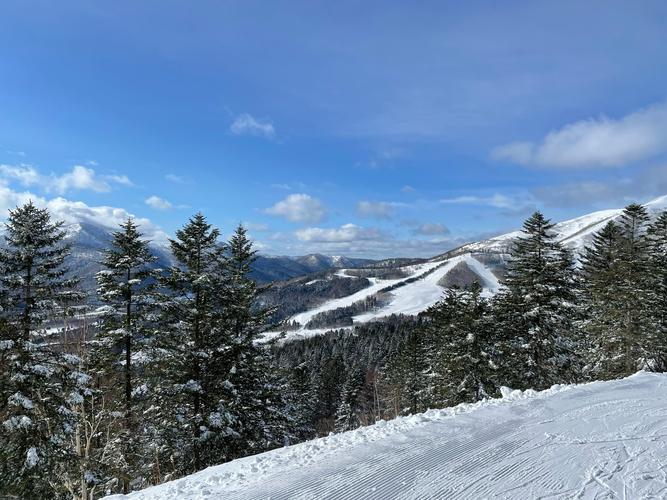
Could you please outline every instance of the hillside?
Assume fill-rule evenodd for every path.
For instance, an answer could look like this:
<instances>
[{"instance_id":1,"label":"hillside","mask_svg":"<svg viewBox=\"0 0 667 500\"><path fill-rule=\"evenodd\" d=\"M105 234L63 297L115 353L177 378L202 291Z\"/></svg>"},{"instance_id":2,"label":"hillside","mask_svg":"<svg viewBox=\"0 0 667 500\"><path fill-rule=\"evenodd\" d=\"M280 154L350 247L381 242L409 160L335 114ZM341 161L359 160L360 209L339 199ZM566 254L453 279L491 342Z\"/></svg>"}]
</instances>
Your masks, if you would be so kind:
<instances>
[{"instance_id":1,"label":"hillside","mask_svg":"<svg viewBox=\"0 0 667 500\"><path fill-rule=\"evenodd\" d=\"M398 260L395 265L381 266L376 265L353 269L341 268L327 278L345 279L353 281L362 277L368 279L368 284L361 289L349 287L355 291L345 296L336 295L313 306L307 307L288 317L287 339L296 339L318 334L337 328L349 328L357 324L376 320L399 314L412 315L418 314L437 302L446 288L455 286L464 287L476 281L483 285L485 295L493 295L501 286L510 246L513 240L521 235L519 230L482 241L470 243L422 262L406 264ZM559 240L578 255L590 241L593 234L602 228L606 223L619 217L623 210L619 208L595 212L556 224L554 228ZM667 195L649 202L645 206L652 217L667 209ZM267 334L267 339L279 335L280 329L276 328Z\"/></svg>"},{"instance_id":2,"label":"hillside","mask_svg":"<svg viewBox=\"0 0 667 500\"><path fill-rule=\"evenodd\" d=\"M223 498L228 499L355 499L492 498L505 499L528 498L665 498L667 494L667 470L664 458L667 454L667 415L663 395L667 389L667 375L641 372L625 379L570 386L557 386L542 392L504 390L504 398L484 401L397 419L215 466L190 476L126 496L108 497L138 500Z\"/></svg>"},{"instance_id":3,"label":"hillside","mask_svg":"<svg viewBox=\"0 0 667 500\"><path fill-rule=\"evenodd\" d=\"M75 211L55 214L55 219L65 220L66 239L72 246L72 254L68 263L70 268L76 270L77 275L84 276L82 286L87 290L94 290L96 286L94 276L100 268L99 262L103 259L103 251L109 246L112 233L118 229L116 225L102 218L96 219L85 213ZM369 259L348 258L344 256L330 256L319 254L311 254L302 256L277 256L259 255L253 266L251 275L258 283L263 284L277 280L285 280L333 269L350 268L372 265L376 262ZM156 266L162 267L170 265L172 262L167 235L144 219L138 221L140 229L149 241L151 250L158 259Z\"/></svg>"}]
</instances>

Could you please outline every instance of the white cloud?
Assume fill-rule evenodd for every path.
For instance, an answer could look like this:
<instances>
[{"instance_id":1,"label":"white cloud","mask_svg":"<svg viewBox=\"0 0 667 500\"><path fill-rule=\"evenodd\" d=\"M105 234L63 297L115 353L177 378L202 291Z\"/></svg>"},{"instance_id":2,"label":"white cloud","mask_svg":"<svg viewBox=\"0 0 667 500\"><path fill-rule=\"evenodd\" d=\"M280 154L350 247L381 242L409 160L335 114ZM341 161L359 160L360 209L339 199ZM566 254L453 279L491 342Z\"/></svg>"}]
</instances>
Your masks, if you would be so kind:
<instances>
[{"instance_id":1,"label":"white cloud","mask_svg":"<svg viewBox=\"0 0 667 500\"><path fill-rule=\"evenodd\" d=\"M130 187L134 185L130 179L125 175L108 175L104 177L104 178L115 183L126 186Z\"/></svg>"},{"instance_id":2,"label":"white cloud","mask_svg":"<svg viewBox=\"0 0 667 500\"><path fill-rule=\"evenodd\" d=\"M388 219L392 217L394 211L394 207L398 204L386 202L359 201L356 208L357 214L361 217L372 217L380 219Z\"/></svg>"},{"instance_id":3,"label":"white cloud","mask_svg":"<svg viewBox=\"0 0 667 500\"><path fill-rule=\"evenodd\" d=\"M495 194L489 197L471 196L461 196L453 198L441 199L439 203L448 204L467 204L474 205L491 206L497 208L511 208L516 205L516 200L500 194Z\"/></svg>"},{"instance_id":4,"label":"white cloud","mask_svg":"<svg viewBox=\"0 0 667 500\"><path fill-rule=\"evenodd\" d=\"M271 207L264 210L267 214L283 217L292 222L311 223L315 223L319 222L325 218L327 211L321 201L306 194L299 193L295 194L291 194Z\"/></svg>"},{"instance_id":5,"label":"white cloud","mask_svg":"<svg viewBox=\"0 0 667 500\"><path fill-rule=\"evenodd\" d=\"M416 192L416 189L413 187L409 185L405 185L401 190L402 192L407 193L412 193Z\"/></svg>"},{"instance_id":6,"label":"white cloud","mask_svg":"<svg viewBox=\"0 0 667 500\"><path fill-rule=\"evenodd\" d=\"M294 233L300 241L311 242L324 242L333 243L349 242L367 240L376 240L381 239L382 233L378 230L374 228L365 228L352 224L346 224L338 228L325 228L311 227L298 230Z\"/></svg>"},{"instance_id":7,"label":"white cloud","mask_svg":"<svg viewBox=\"0 0 667 500\"><path fill-rule=\"evenodd\" d=\"M172 203L165 199L157 196L153 195L145 200L145 204L157 210L168 210L173 207Z\"/></svg>"},{"instance_id":8,"label":"white cloud","mask_svg":"<svg viewBox=\"0 0 667 500\"><path fill-rule=\"evenodd\" d=\"M73 201L60 197L48 200L31 192L18 192L11 189L0 181L0 219L4 219L8 211L31 200L38 206L42 208L48 208L54 220L62 220L69 225L88 221L95 224L100 225L112 230L117 230L120 224L130 217L139 225L146 238L158 244L168 245L168 235L161 229L152 223L149 219L136 217L124 209L106 206L91 207L82 202Z\"/></svg>"},{"instance_id":9,"label":"white cloud","mask_svg":"<svg viewBox=\"0 0 667 500\"><path fill-rule=\"evenodd\" d=\"M263 223L255 223L248 221L246 221L241 224L249 231L262 232L270 231L268 230L270 229L268 225Z\"/></svg>"},{"instance_id":10,"label":"white cloud","mask_svg":"<svg viewBox=\"0 0 667 500\"><path fill-rule=\"evenodd\" d=\"M97 192L110 192L113 184L131 186L132 182L126 175L98 175L93 169L79 165L75 165L70 172L60 175L53 174L43 175L32 165L0 165L0 177L9 180L13 180L27 187L36 185L48 193L64 194L73 190L89 190Z\"/></svg>"},{"instance_id":11,"label":"white cloud","mask_svg":"<svg viewBox=\"0 0 667 500\"><path fill-rule=\"evenodd\" d=\"M189 183L188 179L185 178L181 176L173 174L165 174L165 179L170 182L177 184L187 184Z\"/></svg>"},{"instance_id":12,"label":"white cloud","mask_svg":"<svg viewBox=\"0 0 667 500\"><path fill-rule=\"evenodd\" d=\"M417 235L426 236L443 235L449 233L449 231L447 227L440 223L424 223L419 225L413 229L413 233Z\"/></svg>"},{"instance_id":13,"label":"white cloud","mask_svg":"<svg viewBox=\"0 0 667 500\"><path fill-rule=\"evenodd\" d=\"M603 116L599 118L578 121L550 133L538 144L530 142L515 142L495 148L492 152L492 157L498 160L506 160L519 164L529 166L565 168L606 167L619 167L656 156L667 152L667 103L660 103L635 112L616 120Z\"/></svg>"},{"instance_id":14,"label":"white cloud","mask_svg":"<svg viewBox=\"0 0 667 500\"><path fill-rule=\"evenodd\" d=\"M251 115L247 113L243 113L235 118L230 127L231 132L236 135L247 135L272 139L275 137L275 129L272 123L265 120L263 121L255 118Z\"/></svg>"}]
</instances>

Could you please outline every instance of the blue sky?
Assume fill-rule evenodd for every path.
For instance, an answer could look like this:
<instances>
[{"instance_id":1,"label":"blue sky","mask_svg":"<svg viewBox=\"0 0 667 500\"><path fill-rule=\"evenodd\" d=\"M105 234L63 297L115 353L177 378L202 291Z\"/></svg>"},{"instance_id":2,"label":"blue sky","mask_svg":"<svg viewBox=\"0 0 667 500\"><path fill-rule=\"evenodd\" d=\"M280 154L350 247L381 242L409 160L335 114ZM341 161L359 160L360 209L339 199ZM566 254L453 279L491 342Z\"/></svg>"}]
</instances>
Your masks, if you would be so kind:
<instances>
[{"instance_id":1,"label":"blue sky","mask_svg":"<svg viewBox=\"0 0 667 500\"><path fill-rule=\"evenodd\" d=\"M262 251L273 254L336 253L361 256L432 255L466 241L516 228L536 207L558 220L667 193L667 3L659 1L386 2L176 2L172 1L42 2L5 0L0 7L0 208L2 212L29 197L51 207L61 217L88 215L112 225L128 213L138 216L152 238L171 232L199 209L227 235L238 221L245 222Z\"/></svg>"}]
</instances>

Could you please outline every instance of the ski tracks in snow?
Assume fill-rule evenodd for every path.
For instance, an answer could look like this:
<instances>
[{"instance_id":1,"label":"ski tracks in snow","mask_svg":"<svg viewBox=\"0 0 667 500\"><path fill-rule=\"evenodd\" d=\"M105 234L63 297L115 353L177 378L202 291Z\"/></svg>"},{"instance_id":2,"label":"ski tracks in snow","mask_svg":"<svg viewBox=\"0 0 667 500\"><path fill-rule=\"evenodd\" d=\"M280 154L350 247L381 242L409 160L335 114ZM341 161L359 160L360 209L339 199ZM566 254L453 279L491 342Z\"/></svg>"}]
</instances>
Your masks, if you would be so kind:
<instances>
[{"instance_id":1,"label":"ski tracks in snow","mask_svg":"<svg viewBox=\"0 0 667 500\"><path fill-rule=\"evenodd\" d=\"M640 373L626 379L557 388L539 393L511 393L507 398L448 410L428 412L422 416L409 417L214 467L189 477L132 495L135 500L159 498L284 499L460 499L667 499L667 375ZM253 462L262 465L254 471L247 466Z\"/></svg>"}]
</instances>

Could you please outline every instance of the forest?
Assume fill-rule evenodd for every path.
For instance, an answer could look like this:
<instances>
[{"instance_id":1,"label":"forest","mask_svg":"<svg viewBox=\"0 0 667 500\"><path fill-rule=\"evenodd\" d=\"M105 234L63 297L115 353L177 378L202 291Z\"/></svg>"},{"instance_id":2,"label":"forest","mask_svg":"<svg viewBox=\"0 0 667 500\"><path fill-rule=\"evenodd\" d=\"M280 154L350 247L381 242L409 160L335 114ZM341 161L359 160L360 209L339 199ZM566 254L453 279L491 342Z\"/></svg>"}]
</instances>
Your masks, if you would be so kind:
<instances>
[{"instance_id":1,"label":"forest","mask_svg":"<svg viewBox=\"0 0 667 500\"><path fill-rule=\"evenodd\" d=\"M643 205L630 204L617 221L609 221L578 256L556 240L552 222L538 211L525 221L521 237L514 240L501 291L489 299L478 285L444 290L441 301L417 317L400 316L298 341L262 341L281 295L279 290L269 295L249 277L256 252L243 226L238 226L228 242L201 212L189 219L170 242L173 263L161 269L136 223L130 218L116 230L95 277L96 289L88 290L80 284L89 278L68 267L69 246L62 221L53 221L49 211L28 203L8 212L0 255L0 493L10 497L95 499L111 493L125 493L174 479L226 461L394 417L499 396L501 387L544 389L556 384L618 378L643 370L667 370L667 212L652 221ZM323 325L348 325L351 312L340 317L317 317ZM372 302L354 305L359 311L378 306ZM310 300L305 292L299 302Z\"/></svg>"}]
</instances>

